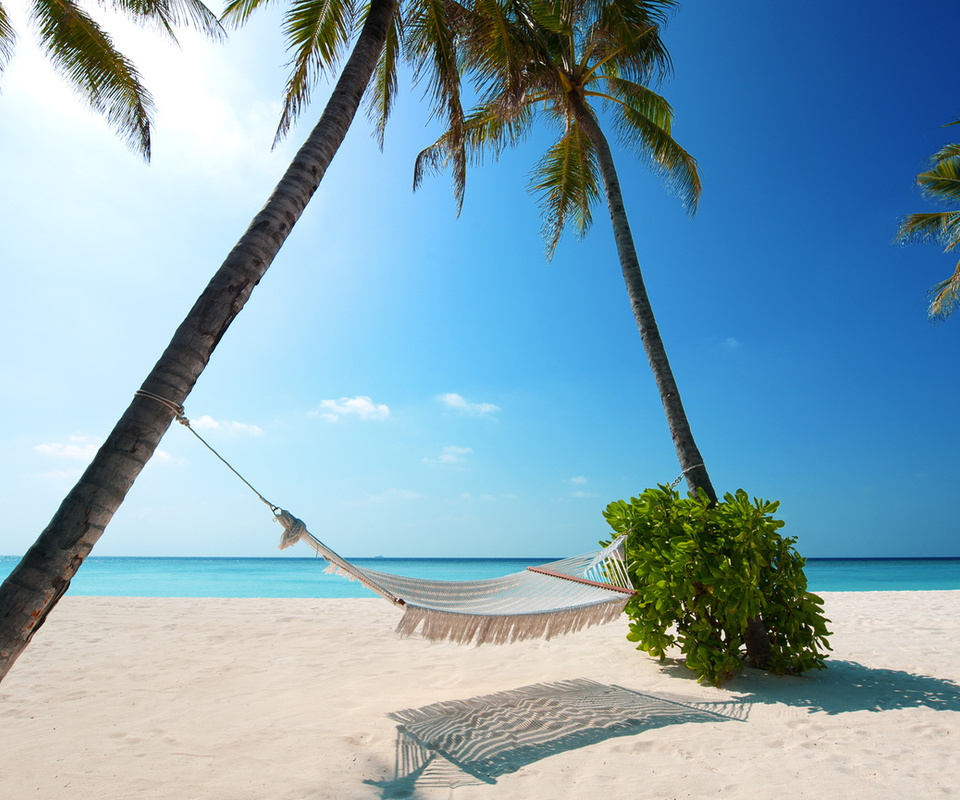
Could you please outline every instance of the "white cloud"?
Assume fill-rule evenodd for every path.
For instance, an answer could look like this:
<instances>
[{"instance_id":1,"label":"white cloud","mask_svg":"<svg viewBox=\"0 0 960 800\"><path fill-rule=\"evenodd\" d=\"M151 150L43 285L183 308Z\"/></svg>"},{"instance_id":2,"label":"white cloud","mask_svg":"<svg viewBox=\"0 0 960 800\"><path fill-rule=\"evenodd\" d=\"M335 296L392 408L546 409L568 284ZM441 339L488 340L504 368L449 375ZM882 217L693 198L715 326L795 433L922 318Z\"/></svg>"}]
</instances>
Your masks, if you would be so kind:
<instances>
[{"instance_id":1,"label":"white cloud","mask_svg":"<svg viewBox=\"0 0 960 800\"><path fill-rule=\"evenodd\" d=\"M473 453L473 449L469 447L448 446L443 448L440 455L436 458L424 457L423 462L431 464L435 464L443 466L457 466L463 463L466 455Z\"/></svg>"},{"instance_id":2,"label":"white cloud","mask_svg":"<svg viewBox=\"0 0 960 800\"><path fill-rule=\"evenodd\" d=\"M323 400L315 411L309 412L308 416L317 417L334 423L344 417L352 416L364 420L379 420L386 419L390 414L390 408L383 404L375 404L369 396L359 396L352 398L341 398L337 400Z\"/></svg>"},{"instance_id":3,"label":"white cloud","mask_svg":"<svg viewBox=\"0 0 960 800\"><path fill-rule=\"evenodd\" d=\"M154 452L151 460L160 463L172 463L176 461L169 453L164 450L158 448Z\"/></svg>"},{"instance_id":4,"label":"white cloud","mask_svg":"<svg viewBox=\"0 0 960 800\"><path fill-rule=\"evenodd\" d=\"M232 435L237 435L242 434L259 436L263 434L263 430L259 427L255 425L233 421L220 422L208 415L205 415L191 421L191 426L197 430L215 431Z\"/></svg>"},{"instance_id":5,"label":"white cloud","mask_svg":"<svg viewBox=\"0 0 960 800\"><path fill-rule=\"evenodd\" d=\"M472 416L483 416L495 414L500 411L499 407L491 403L475 403L469 402L459 394L453 393L448 393L439 396L439 400L449 408L456 410L464 414Z\"/></svg>"},{"instance_id":6,"label":"white cloud","mask_svg":"<svg viewBox=\"0 0 960 800\"><path fill-rule=\"evenodd\" d=\"M578 488L571 492L569 496L576 499L584 498L595 497L596 493L582 488ZM581 475L570 478L568 482L576 486L583 487L590 481L584 476Z\"/></svg>"},{"instance_id":7,"label":"white cloud","mask_svg":"<svg viewBox=\"0 0 960 800\"><path fill-rule=\"evenodd\" d=\"M464 492L458 497L458 501L469 503L480 502L495 502L496 498L492 495L488 494L484 494L476 496L468 492Z\"/></svg>"},{"instance_id":8,"label":"white cloud","mask_svg":"<svg viewBox=\"0 0 960 800\"><path fill-rule=\"evenodd\" d=\"M729 337L725 339L719 344L722 350L732 351L740 348L741 344L735 337Z\"/></svg>"},{"instance_id":9,"label":"white cloud","mask_svg":"<svg viewBox=\"0 0 960 800\"><path fill-rule=\"evenodd\" d=\"M99 441L86 436L71 435L67 437L66 442L54 442L38 444L33 448L36 452L56 458L68 459L77 461L88 462L92 460L100 445Z\"/></svg>"}]
</instances>

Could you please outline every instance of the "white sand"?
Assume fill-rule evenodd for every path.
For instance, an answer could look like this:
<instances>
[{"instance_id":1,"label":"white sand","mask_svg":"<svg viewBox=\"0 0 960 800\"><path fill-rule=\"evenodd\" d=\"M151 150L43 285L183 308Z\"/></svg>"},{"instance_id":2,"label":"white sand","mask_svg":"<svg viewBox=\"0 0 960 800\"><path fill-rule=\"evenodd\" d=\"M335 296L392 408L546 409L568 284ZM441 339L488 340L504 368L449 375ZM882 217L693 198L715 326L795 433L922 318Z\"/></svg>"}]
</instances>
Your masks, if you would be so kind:
<instances>
[{"instance_id":1,"label":"white sand","mask_svg":"<svg viewBox=\"0 0 960 800\"><path fill-rule=\"evenodd\" d=\"M834 633L831 669L800 678L776 678L752 671L718 689L700 686L674 661L661 666L624 640L625 624L615 624L543 643L465 648L395 638L396 610L379 600L270 600L65 598L0 686L0 797L46 799L300 800L304 798L601 798L922 798L960 795L960 592L825 594ZM462 765L436 755L424 772L409 774L411 748L398 748L397 722L388 713L581 678L626 689L611 698L636 698L649 712L629 714L606 701L573 705L577 692L555 701L489 704L455 720L477 740L465 756L454 729L444 752ZM539 729L518 729L518 720L539 720Z\"/></svg>"}]
</instances>

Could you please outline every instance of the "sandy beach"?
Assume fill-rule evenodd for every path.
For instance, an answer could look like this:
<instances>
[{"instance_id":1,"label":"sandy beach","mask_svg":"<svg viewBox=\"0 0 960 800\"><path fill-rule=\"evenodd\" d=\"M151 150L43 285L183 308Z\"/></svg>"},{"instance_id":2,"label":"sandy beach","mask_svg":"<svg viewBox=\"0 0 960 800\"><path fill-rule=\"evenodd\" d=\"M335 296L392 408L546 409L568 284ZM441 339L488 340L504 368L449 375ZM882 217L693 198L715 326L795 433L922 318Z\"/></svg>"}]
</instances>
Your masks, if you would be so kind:
<instances>
[{"instance_id":1,"label":"sandy beach","mask_svg":"<svg viewBox=\"0 0 960 800\"><path fill-rule=\"evenodd\" d=\"M467 648L393 636L398 612L380 600L64 598L0 687L0 782L3 797L49 799L299 800L309 798L604 798L916 798L960 796L960 592L825 593L834 649L828 671L780 679L751 670L719 689L700 686L676 660L661 664L636 651L624 638L625 624L613 624L546 642Z\"/></svg>"}]
</instances>

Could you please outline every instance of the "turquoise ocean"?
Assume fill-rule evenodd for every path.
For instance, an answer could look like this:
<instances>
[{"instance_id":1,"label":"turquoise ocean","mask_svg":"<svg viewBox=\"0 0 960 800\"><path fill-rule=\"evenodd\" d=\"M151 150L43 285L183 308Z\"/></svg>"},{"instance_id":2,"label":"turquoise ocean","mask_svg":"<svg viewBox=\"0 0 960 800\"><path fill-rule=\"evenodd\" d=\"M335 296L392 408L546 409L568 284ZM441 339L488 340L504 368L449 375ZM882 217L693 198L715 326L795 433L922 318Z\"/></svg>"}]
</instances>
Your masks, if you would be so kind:
<instances>
[{"instance_id":1,"label":"turquoise ocean","mask_svg":"<svg viewBox=\"0 0 960 800\"><path fill-rule=\"evenodd\" d=\"M327 562L317 558L90 557L85 562L69 587L71 595L150 597L256 597L335 598L372 597L372 593L350 580L323 572ZM808 559L805 570L810 591L887 591L960 590L960 558L937 559ZM440 580L468 580L497 577L553 560L553 558L517 559L474 558L452 559L352 558L360 566L386 572ZM0 556L0 580L7 576L20 559L14 556Z\"/></svg>"}]
</instances>

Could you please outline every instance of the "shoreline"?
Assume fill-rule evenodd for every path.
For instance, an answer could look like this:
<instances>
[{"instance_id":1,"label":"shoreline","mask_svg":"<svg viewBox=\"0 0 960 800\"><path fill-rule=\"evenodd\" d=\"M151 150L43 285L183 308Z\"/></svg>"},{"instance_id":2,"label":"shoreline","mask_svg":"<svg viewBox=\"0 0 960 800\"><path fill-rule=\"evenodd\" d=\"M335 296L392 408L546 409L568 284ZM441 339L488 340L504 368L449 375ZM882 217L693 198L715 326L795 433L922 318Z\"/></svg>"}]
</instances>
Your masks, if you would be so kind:
<instances>
[{"instance_id":1,"label":"shoreline","mask_svg":"<svg viewBox=\"0 0 960 800\"><path fill-rule=\"evenodd\" d=\"M543 642L474 648L395 637L399 612L379 599L276 599L64 597L0 686L0 774L10 797L172 800L299 800L303 798L551 798L593 795L607 798L753 798L760 790L779 798L951 796L960 778L954 756L960 737L960 591L900 591L892 592L823 592L834 648L825 671L781 679L751 669L719 688L700 686L675 658L662 664L635 650L620 622ZM431 720L441 714L462 716L477 750L423 746ZM508 745L505 730L539 719L539 733L518 729Z\"/></svg>"}]
</instances>

